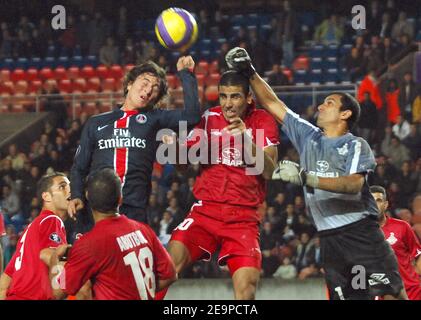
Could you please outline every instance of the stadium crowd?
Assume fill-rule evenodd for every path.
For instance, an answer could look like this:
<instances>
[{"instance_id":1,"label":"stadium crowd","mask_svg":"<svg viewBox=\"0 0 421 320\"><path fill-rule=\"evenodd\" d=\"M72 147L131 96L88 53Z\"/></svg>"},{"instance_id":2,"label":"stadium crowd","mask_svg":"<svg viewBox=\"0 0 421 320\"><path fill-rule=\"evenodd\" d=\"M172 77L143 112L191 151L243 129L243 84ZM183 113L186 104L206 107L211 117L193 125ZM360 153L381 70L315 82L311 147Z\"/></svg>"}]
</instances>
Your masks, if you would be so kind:
<instances>
[{"instance_id":1,"label":"stadium crowd","mask_svg":"<svg viewBox=\"0 0 421 320\"><path fill-rule=\"evenodd\" d=\"M411 73L407 73L400 79L388 79L387 89L384 93L377 82L377 71L389 63L396 54L410 45L416 36L416 28L407 18L407 12L397 10L395 1L389 0L383 8L381 1L372 1L368 11L367 29L359 34L350 27L349 20L334 13L308 29L299 27L299 21L290 1L284 1L279 13L274 14L267 29L232 28L232 20L218 10L212 16L208 10L197 12L202 37L225 39L215 51L213 58L218 61L220 73L226 69L224 55L233 46L244 46L251 54L258 70L265 71L270 85L287 85L294 82L289 69L293 69L305 53L301 47L307 39L323 45L352 43L349 53L341 57L341 65L346 68L352 82L362 81L357 92L363 113L356 132L369 142L375 152L377 167L370 179L372 184L382 185L387 189L391 216L408 221L421 238L421 88L415 82ZM133 64L152 59L170 72L173 56L160 48L150 38L134 36L136 27L128 9L122 6L113 20L108 19L98 10L94 16L75 11L68 16L68 28L59 34L52 32L45 18L32 21L23 15L18 22L1 22L0 58L37 57L72 55L96 55L101 65ZM39 204L36 198L36 182L44 173L52 170L69 172L82 129L88 117L85 111L75 121L68 118L66 112L59 112L58 123L45 123L44 132L28 146L10 145L0 159L0 210L6 222L6 234L2 239L6 265L14 252L20 232L39 214ZM301 188L278 181L269 181L265 206L261 208L261 248L263 255L263 276L287 279L320 276L320 248L316 233L306 212ZM187 171L178 171L175 166L156 164L153 172L152 191L147 212L150 224L164 245L168 242L172 231L183 219L194 201L192 189L199 167L191 164ZM229 272L213 263L196 263L185 273L184 277L227 277ZM284 136L278 149L279 159L298 161L298 155ZM314 123L314 106L309 106L301 116ZM291 109L307 107L291 105ZM216 102L206 102L207 107Z\"/></svg>"}]
</instances>

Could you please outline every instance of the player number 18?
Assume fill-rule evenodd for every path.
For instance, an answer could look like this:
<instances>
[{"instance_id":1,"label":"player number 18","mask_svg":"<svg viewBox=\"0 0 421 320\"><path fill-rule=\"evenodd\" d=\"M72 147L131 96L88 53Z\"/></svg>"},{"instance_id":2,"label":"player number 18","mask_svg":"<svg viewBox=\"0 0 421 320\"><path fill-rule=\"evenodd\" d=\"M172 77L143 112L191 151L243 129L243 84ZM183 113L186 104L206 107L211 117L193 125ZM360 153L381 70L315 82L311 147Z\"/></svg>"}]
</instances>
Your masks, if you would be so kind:
<instances>
[{"instance_id":1,"label":"player number 18","mask_svg":"<svg viewBox=\"0 0 421 320\"><path fill-rule=\"evenodd\" d=\"M147 290L152 298L156 297L155 296L156 283L155 282L155 276L153 270L153 258L151 250L147 247L144 247L139 250L138 257L135 252L131 252L124 257L125 265L130 265L135 281L141 300L148 300Z\"/></svg>"}]
</instances>

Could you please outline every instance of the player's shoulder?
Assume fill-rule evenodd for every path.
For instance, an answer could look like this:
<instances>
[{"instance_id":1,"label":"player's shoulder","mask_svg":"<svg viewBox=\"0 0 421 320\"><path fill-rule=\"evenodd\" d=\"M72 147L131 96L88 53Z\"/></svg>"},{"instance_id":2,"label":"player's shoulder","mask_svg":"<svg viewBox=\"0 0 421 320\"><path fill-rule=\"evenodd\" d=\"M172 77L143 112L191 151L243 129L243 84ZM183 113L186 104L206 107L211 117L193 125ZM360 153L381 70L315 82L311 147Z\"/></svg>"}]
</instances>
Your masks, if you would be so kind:
<instances>
[{"instance_id":1,"label":"player's shoulder","mask_svg":"<svg viewBox=\"0 0 421 320\"><path fill-rule=\"evenodd\" d=\"M41 212L41 214L33 221L35 222L36 221L40 227L41 225L54 224L61 224L59 225L63 228L65 227L64 224L63 220L58 216L52 213L45 212Z\"/></svg>"},{"instance_id":2,"label":"player's shoulder","mask_svg":"<svg viewBox=\"0 0 421 320\"><path fill-rule=\"evenodd\" d=\"M389 219L389 223L393 225L398 226L402 228L409 229L411 229L411 227L409 223L403 220L395 218L387 218Z\"/></svg>"},{"instance_id":3,"label":"player's shoulder","mask_svg":"<svg viewBox=\"0 0 421 320\"><path fill-rule=\"evenodd\" d=\"M216 107L212 107L203 112L203 113L202 117L219 116L223 115L222 114L222 107L220 106L214 106Z\"/></svg>"},{"instance_id":4,"label":"player's shoulder","mask_svg":"<svg viewBox=\"0 0 421 320\"><path fill-rule=\"evenodd\" d=\"M270 113L263 109L254 109L252 112L252 118L260 122L260 121L267 122L275 124L276 122L275 120Z\"/></svg>"},{"instance_id":5,"label":"player's shoulder","mask_svg":"<svg viewBox=\"0 0 421 320\"><path fill-rule=\"evenodd\" d=\"M114 109L114 110L106 112L91 116L87 121L87 124L95 124L109 121L110 119L119 118L122 112L118 109Z\"/></svg>"}]
</instances>

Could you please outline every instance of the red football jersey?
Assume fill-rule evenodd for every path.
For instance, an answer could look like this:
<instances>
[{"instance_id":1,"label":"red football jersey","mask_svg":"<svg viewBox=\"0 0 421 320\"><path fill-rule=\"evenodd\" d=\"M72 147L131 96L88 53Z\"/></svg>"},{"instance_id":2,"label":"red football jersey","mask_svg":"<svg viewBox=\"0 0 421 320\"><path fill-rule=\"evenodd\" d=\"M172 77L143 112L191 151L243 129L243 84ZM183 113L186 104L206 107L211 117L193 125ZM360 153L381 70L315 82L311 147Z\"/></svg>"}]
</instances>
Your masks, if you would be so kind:
<instances>
[{"instance_id":1,"label":"red football jersey","mask_svg":"<svg viewBox=\"0 0 421 320\"><path fill-rule=\"evenodd\" d=\"M215 202L230 205L235 205L251 207L258 207L264 200L266 192L266 184L262 175L250 175L246 174L247 163L245 161L243 143L221 130L230 124L223 116L222 108L218 106L204 112L201 121L189 135L187 145L190 149L206 143L208 147L207 164L202 164L200 175L197 179L193 189L194 195L198 200ZM258 109L253 104L248 106L247 112L243 120L247 128L246 134L252 137L254 143L261 148L279 144L279 131L275 120L266 111Z\"/></svg>"},{"instance_id":2,"label":"red football jersey","mask_svg":"<svg viewBox=\"0 0 421 320\"><path fill-rule=\"evenodd\" d=\"M63 221L51 211L43 210L40 214L24 231L18 242L15 253L6 268L5 273L11 277L12 281L7 293L7 299L20 300L40 300L53 299L48 267L40 260L40 250L47 248L54 248L67 243L65 229Z\"/></svg>"},{"instance_id":3,"label":"red football jersey","mask_svg":"<svg viewBox=\"0 0 421 320\"><path fill-rule=\"evenodd\" d=\"M70 295L75 295L86 282L91 279L93 298L100 300L146 300L154 298L158 279L167 279L175 276L175 267L169 255L150 227L146 225L130 219L123 215L117 217L105 219L97 222L92 230L76 241L68 256L68 260L59 279L60 285L65 292Z\"/></svg>"},{"instance_id":4,"label":"red football jersey","mask_svg":"<svg viewBox=\"0 0 421 320\"><path fill-rule=\"evenodd\" d=\"M0 212L0 237L6 235L6 230L4 220L3 214L4 213Z\"/></svg>"},{"instance_id":5,"label":"red football jersey","mask_svg":"<svg viewBox=\"0 0 421 320\"><path fill-rule=\"evenodd\" d=\"M420 277L417 273L413 264L413 262L421 253L421 246L414 232L408 223L402 220L391 218L387 218L385 225L382 228L386 240L391 246L394 251L398 261L399 267L399 271L405 287L407 291L414 287L421 287Z\"/></svg>"}]
</instances>

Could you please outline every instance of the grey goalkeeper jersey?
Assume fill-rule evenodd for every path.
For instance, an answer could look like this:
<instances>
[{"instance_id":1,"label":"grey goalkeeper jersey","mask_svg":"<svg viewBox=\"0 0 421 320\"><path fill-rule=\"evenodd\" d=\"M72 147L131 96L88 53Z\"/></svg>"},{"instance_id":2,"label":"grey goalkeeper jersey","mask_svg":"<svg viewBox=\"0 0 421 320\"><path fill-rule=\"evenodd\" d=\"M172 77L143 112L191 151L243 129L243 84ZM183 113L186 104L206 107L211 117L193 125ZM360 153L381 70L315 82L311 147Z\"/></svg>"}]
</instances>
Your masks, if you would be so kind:
<instances>
[{"instance_id":1,"label":"grey goalkeeper jersey","mask_svg":"<svg viewBox=\"0 0 421 320\"><path fill-rule=\"evenodd\" d=\"M288 109L282 128L300 154L300 164L308 173L323 177L337 177L360 173L365 175L365 182L361 191L357 194L349 194L337 193L306 187L304 189L307 209L318 231L322 231L341 227L360 220L370 215L378 216L376 203L370 193L367 181L367 173L374 170L376 165L372 151L366 141L349 133L336 138L327 138L321 130L300 117Z\"/></svg>"}]
</instances>

